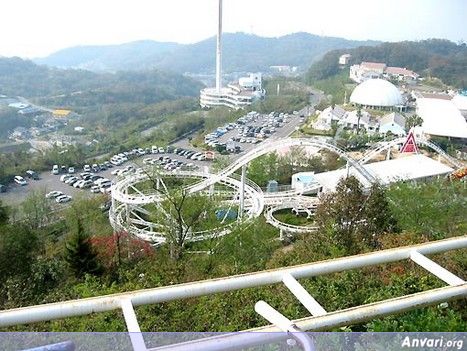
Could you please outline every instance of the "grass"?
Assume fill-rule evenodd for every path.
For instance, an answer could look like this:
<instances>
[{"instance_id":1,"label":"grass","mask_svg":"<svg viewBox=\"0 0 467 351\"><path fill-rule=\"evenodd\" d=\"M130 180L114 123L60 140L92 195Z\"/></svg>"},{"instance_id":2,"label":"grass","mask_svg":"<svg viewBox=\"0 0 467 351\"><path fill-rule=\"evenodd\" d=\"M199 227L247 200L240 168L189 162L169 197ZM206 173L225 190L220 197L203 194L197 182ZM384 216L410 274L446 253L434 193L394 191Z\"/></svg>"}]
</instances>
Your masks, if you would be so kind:
<instances>
[{"instance_id":1,"label":"grass","mask_svg":"<svg viewBox=\"0 0 467 351\"><path fill-rule=\"evenodd\" d=\"M290 211L292 210L286 209L282 210L280 210L274 213L274 218L284 223L294 225L300 226L309 225L313 223L314 222L313 218L308 219L306 214L301 214L297 216Z\"/></svg>"}]
</instances>

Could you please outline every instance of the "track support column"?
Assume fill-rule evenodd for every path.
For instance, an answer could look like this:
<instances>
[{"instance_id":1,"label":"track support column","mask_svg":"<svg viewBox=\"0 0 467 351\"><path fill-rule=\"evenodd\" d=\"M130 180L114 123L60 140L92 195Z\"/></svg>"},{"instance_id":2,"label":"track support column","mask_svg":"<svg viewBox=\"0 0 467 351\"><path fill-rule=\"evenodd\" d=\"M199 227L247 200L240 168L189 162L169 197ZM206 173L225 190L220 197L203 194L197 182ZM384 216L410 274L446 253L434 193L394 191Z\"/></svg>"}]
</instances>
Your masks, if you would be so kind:
<instances>
[{"instance_id":1,"label":"track support column","mask_svg":"<svg viewBox=\"0 0 467 351\"><path fill-rule=\"evenodd\" d=\"M239 217L241 219L242 219L244 210L244 197L245 187L246 169L246 165L243 165L242 167L241 178L240 197Z\"/></svg>"}]
</instances>

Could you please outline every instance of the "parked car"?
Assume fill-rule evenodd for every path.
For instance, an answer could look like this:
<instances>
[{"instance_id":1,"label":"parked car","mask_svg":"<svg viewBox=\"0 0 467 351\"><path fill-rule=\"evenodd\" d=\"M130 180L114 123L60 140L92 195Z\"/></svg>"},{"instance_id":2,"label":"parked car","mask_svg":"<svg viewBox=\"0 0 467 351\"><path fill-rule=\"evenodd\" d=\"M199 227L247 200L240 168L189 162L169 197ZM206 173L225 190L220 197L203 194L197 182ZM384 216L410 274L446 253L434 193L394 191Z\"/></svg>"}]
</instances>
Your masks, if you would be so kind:
<instances>
[{"instance_id":1,"label":"parked car","mask_svg":"<svg viewBox=\"0 0 467 351\"><path fill-rule=\"evenodd\" d=\"M69 167L68 170L69 175L70 174L74 174L75 172L75 168L73 167Z\"/></svg>"},{"instance_id":2,"label":"parked car","mask_svg":"<svg viewBox=\"0 0 467 351\"><path fill-rule=\"evenodd\" d=\"M32 170L28 170L27 172L26 170L26 175L30 178L35 180L39 180L40 179L38 173Z\"/></svg>"},{"instance_id":3,"label":"parked car","mask_svg":"<svg viewBox=\"0 0 467 351\"><path fill-rule=\"evenodd\" d=\"M90 180L84 180L80 185L79 187L82 189L92 187L90 186L94 183Z\"/></svg>"},{"instance_id":4,"label":"parked car","mask_svg":"<svg viewBox=\"0 0 467 351\"><path fill-rule=\"evenodd\" d=\"M59 196L64 195L64 193L60 191L52 191L48 193L44 196L49 199L51 198L55 198Z\"/></svg>"},{"instance_id":5,"label":"parked car","mask_svg":"<svg viewBox=\"0 0 467 351\"><path fill-rule=\"evenodd\" d=\"M14 179L15 183L20 184L18 185L24 186L28 184L26 180L21 176L15 176Z\"/></svg>"},{"instance_id":6,"label":"parked car","mask_svg":"<svg viewBox=\"0 0 467 351\"><path fill-rule=\"evenodd\" d=\"M58 203L63 203L68 202L72 200L72 197L68 195L62 195L60 196L59 196L54 200Z\"/></svg>"},{"instance_id":7,"label":"parked car","mask_svg":"<svg viewBox=\"0 0 467 351\"><path fill-rule=\"evenodd\" d=\"M65 182L69 179L73 177L73 175L68 174L64 174L66 175L62 175L60 178L60 181Z\"/></svg>"},{"instance_id":8,"label":"parked car","mask_svg":"<svg viewBox=\"0 0 467 351\"><path fill-rule=\"evenodd\" d=\"M74 188L80 188L81 184L85 181L81 179L79 179L79 180L72 184Z\"/></svg>"},{"instance_id":9,"label":"parked car","mask_svg":"<svg viewBox=\"0 0 467 351\"><path fill-rule=\"evenodd\" d=\"M0 184L0 193L6 192L7 191L7 187L4 185Z\"/></svg>"},{"instance_id":10,"label":"parked car","mask_svg":"<svg viewBox=\"0 0 467 351\"><path fill-rule=\"evenodd\" d=\"M83 168L84 172L91 172L91 168L90 165L86 164Z\"/></svg>"},{"instance_id":11,"label":"parked car","mask_svg":"<svg viewBox=\"0 0 467 351\"><path fill-rule=\"evenodd\" d=\"M54 165L52 169L52 174L56 175L59 174L59 167L58 165Z\"/></svg>"},{"instance_id":12,"label":"parked car","mask_svg":"<svg viewBox=\"0 0 467 351\"><path fill-rule=\"evenodd\" d=\"M72 176L70 177L64 181L65 184L72 185L77 181L79 180L79 178Z\"/></svg>"},{"instance_id":13,"label":"parked car","mask_svg":"<svg viewBox=\"0 0 467 351\"><path fill-rule=\"evenodd\" d=\"M91 192L94 193L99 193L100 191L100 187L96 185L93 185L90 189Z\"/></svg>"}]
</instances>

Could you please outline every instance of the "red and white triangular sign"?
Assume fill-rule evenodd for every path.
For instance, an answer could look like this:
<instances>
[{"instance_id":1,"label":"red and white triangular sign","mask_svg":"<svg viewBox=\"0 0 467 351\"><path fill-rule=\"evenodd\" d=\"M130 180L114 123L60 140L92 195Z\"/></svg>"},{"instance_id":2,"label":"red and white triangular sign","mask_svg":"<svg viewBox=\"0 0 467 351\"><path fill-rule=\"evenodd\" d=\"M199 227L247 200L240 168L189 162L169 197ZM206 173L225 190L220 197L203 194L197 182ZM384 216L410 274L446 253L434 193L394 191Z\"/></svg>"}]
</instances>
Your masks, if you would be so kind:
<instances>
[{"instance_id":1,"label":"red and white triangular sign","mask_svg":"<svg viewBox=\"0 0 467 351\"><path fill-rule=\"evenodd\" d=\"M418 149L413 131L413 129L411 129L408 134L406 139L400 151L402 153L418 153Z\"/></svg>"}]
</instances>

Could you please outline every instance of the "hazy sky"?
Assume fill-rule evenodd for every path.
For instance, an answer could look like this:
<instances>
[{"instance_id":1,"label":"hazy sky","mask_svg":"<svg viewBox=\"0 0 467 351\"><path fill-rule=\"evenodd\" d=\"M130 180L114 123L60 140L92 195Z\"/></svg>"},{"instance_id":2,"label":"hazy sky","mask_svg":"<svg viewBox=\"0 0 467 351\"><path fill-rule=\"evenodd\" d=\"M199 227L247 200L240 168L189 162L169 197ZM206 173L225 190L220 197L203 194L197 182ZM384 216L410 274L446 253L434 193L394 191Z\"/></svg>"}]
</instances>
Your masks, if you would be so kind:
<instances>
[{"instance_id":1,"label":"hazy sky","mask_svg":"<svg viewBox=\"0 0 467 351\"><path fill-rule=\"evenodd\" d=\"M217 0L4 0L0 7L0 55L7 56L38 57L45 56L62 48L79 45L106 44L116 44L135 40L150 39L160 41L173 41L183 43L192 43L213 36L216 32L216 12ZM467 40L467 0L224 0L224 29L228 32L242 31L263 36L277 36L302 31L320 35L344 37L350 39L371 39L391 41L424 39L429 38L446 38L454 41Z\"/></svg>"}]
</instances>

